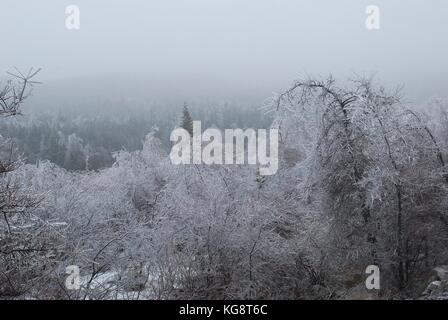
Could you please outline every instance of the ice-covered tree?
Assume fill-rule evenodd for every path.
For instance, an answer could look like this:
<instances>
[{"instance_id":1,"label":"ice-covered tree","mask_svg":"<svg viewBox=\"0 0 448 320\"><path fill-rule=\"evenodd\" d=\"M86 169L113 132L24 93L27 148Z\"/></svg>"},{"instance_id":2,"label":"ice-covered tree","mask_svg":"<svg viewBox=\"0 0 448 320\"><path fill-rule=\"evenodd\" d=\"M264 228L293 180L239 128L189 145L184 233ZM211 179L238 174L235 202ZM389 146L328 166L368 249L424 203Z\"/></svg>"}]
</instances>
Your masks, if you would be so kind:
<instances>
[{"instance_id":1,"label":"ice-covered tree","mask_svg":"<svg viewBox=\"0 0 448 320\"><path fill-rule=\"evenodd\" d=\"M191 116L188 108L187 103L184 103L180 125L180 126L189 132L192 137L193 135L193 120Z\"/></svg>"}]
</instances>

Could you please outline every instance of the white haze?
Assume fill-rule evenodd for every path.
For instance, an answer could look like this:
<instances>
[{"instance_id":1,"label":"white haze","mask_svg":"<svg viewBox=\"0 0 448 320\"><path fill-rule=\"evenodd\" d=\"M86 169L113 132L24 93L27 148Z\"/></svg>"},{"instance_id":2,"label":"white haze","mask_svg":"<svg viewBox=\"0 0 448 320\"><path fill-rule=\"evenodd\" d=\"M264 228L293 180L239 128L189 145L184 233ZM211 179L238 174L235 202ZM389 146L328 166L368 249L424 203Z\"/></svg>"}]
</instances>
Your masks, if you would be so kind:
<instances>
[{"instance_id":1,"label":"white haze","mask_svg":"<svg viewBox=\"0 0 448 320\"><path fill-rule=\"evenodd\" d=\"M136 0L120 1L92 0L51 1L0 0L1 73L15 66L25 69L31 66L44 68L39 78L46 84L46 94L40 97L48 101L49 95L61 94L73 100L80 96L139 95L163 99L178 96L180 100L189 98L244 99L259 102L285 87L298 76L306 74L325 76L330 73L341 79L356 73L366 75L374 74L388 85L405 85L405 91L410 99L427 98L431 96L446 96L445 90L448 76L446 22L448 3L444 0L423 1L379 0L374 1L328 0L307 1L297 0L190 0L150 1ZM65 7L72 4L78 5L81 11L81 31L68 31L65 27ZM365 28L366 8L371 3L381 8L381 30L369 31ZM71 92L76 87L76 94Z\"/></svg>"}]
</instances>

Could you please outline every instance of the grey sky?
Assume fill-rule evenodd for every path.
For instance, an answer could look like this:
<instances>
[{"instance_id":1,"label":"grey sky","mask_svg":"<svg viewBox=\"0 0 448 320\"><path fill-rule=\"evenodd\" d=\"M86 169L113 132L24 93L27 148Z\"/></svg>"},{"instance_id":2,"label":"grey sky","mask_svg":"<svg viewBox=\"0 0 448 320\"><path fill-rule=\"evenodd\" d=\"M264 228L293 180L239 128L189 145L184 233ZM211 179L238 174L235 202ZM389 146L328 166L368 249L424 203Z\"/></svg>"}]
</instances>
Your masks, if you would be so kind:
<instances>
[{"instance_id":1,"label":"grey sky","mask_svg":"<svg viewBox=\"0 0 448 320\"><path fill-rule=\"evenodd\" d=\"M300 74L326 75L330 72L338 76L346 76L354 72L364 74L377 73L378 77L394 84L405 83L411 92L417 90L423 95L444 95L448 82L448 1L444 0L337 0L138 0L82 0L60 1L0 0L0 30L1 46L0 73L10 69L14 65L19 67L38 66L45 69L40 78L44 81L65 78L105 75L115 73L162 75L166 77L207 77L221 79L226 82L254 87L260 86L275 91L287 85ZM65 7L70 4L79 5L81 12L81 31L68 31L65 27ZM381 8L381 30L369 31L365 28L366 8L371 3Z\"/></svg>"}]
</instances>

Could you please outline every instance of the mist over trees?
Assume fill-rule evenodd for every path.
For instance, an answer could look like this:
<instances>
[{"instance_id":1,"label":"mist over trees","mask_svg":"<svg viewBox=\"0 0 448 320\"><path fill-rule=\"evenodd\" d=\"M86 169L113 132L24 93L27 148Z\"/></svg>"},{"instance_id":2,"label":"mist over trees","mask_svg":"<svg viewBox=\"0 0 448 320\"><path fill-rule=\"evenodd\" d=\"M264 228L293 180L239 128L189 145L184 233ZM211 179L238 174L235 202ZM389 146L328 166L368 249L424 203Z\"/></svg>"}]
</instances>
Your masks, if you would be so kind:
<instances>
[{"instance_id":1,"label":"mist over trees","mask_svg":"<svg viewBox=\"0 0 448 320\"><path fill-rule=\"evenodd\" d=\"M286 91L274 96L258 111L230 105L187 107L168 112L163 108L152 108L146 113L119 117L109 114L78 118L51 114L15 119L28 95L35 74L32 70L27 76L19 74L0 91L1 122L0 161L0 298L81 299L299 299L416 298L422 295L434 267L448 263L448 204L447 200L448 102L436 99L418 109L409 107L397 91L389 91L373 80L360 78L340 84L333 78L296 80ZM279 128L279 171L273 176L261 176L256 165L172 165L169 156L169 133L177 126L188 127L193 119L202 120L205 127L231 128L236 127ZM365 270L368 265L378 265L381 271L381 289L372 293L364 289ZM66 267L79 266L81 274L80 288L73 290L66 286Z\"/></svg>"},{"instance_id":2,"label":"mist over trees","mask_svg":"<svg viewBox=\"0 0 448 320\"><path fill-rule=\"evenodd\" d=\"M137 108L126 112L128 104L121 101L108 101L109 109L97 111L91 113L59 110L50 112L45 110L38 114L34 112L24 117L0 119L0 134L12 138L23 153L27 163L35 164L40 160L48 160L68 170L96 170L111 166L114 162L113 154L121 150L134 151L142 148L144 138L154 127L158 127L158 137L163 143L167 151L171 146L169 139L171 131L181 120L182 106L171 105L164 107L158 104L150 104L145 108ZM269 118L263 116L257 108L249 108L237 104L224 102L209 106L204 101L188 107L204 125L220 128L237 128L254 127L266 128L269 124Z\"/></svg>"}]
</instances>

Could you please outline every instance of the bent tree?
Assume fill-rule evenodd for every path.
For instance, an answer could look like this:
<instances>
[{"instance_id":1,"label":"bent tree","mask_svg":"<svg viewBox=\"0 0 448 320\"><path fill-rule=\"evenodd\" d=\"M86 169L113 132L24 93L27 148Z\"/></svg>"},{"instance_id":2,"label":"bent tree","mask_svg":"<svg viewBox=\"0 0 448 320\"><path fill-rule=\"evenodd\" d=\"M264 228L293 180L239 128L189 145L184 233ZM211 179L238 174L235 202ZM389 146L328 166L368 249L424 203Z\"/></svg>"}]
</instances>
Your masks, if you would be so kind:
<instances>
[{"instance_id":1,"label":"bent tree","mask_svg":"<svg viewBox=\"0 0 448 320\"><path fill-rule=\"evenodd\" d=\"M402 103L399 90L389 92L369 79L362 78L349 81L348 87L339 87L331 76L324 80L309 79L296 81L290 88L275 98L276 123L279 127L285 144L293 145L300 141L307 141L307 157L316 159L310 171L315 183L322 192L319 202L322 207L321 213L330 220L329 235L330 250L342 275L347 268L360 270L370 264L379 264L398 289L405 289L411 277L417 273L421 264L427 263L431 250L428 246L436 246L439 233L434 234L433 211L441 211L446 181L446 169L442 151L436 137L416 113ZM423 197L430 197L431 201L422 201ZM288 140L289 135L296 138Z\"/></svg>"}]
</instances>

